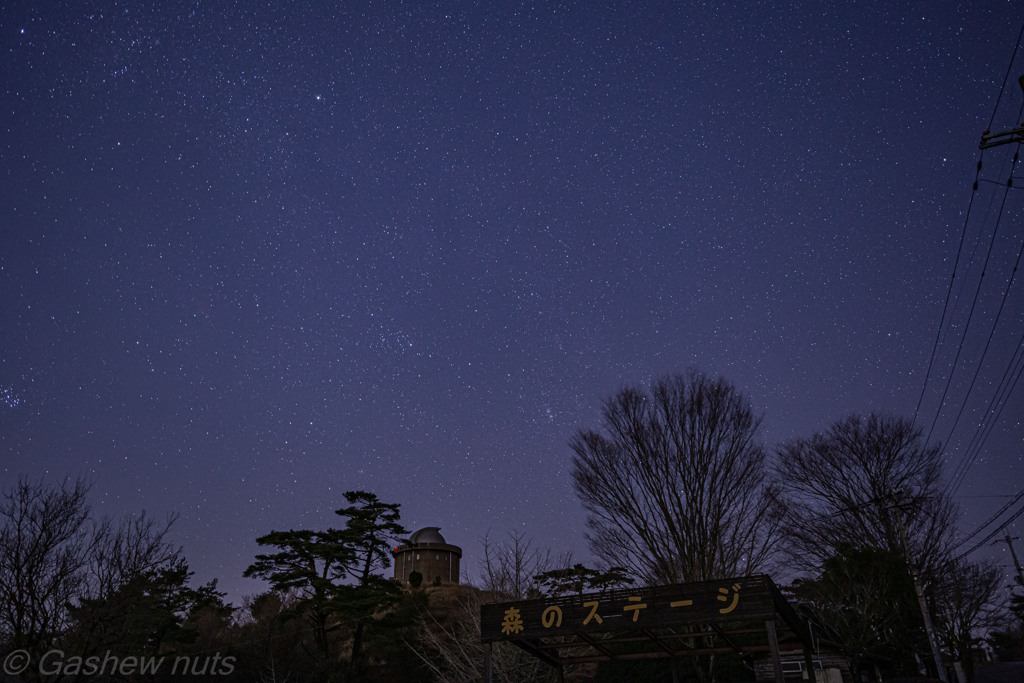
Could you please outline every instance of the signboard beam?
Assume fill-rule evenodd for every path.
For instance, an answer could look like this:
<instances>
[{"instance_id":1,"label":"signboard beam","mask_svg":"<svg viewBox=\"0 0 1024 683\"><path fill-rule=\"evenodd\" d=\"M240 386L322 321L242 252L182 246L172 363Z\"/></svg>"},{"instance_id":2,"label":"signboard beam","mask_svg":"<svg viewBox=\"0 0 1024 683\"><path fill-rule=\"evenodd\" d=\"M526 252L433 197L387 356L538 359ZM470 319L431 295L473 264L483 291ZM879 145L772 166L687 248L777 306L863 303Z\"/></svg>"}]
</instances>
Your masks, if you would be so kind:
<instances>
[{"instance_id":1,"label":"signboard beam","mask_svg":"<svg viewBox=\"0 0 1024 683\"><path fill-rule=\"evenodd\" d=\"M780 639L788 653L796 643L802 647L808 677L813 676L810 634L807 627L768 576L756 575L692 583L630 588L529 600L486 604L481 607L481 641L487 644L502 641L514 644L555 667L592 662L669 657L675 663L679 658L732 652L748 660L756 656L770 656L781 683Z\"/></svg>"}]
</instances>

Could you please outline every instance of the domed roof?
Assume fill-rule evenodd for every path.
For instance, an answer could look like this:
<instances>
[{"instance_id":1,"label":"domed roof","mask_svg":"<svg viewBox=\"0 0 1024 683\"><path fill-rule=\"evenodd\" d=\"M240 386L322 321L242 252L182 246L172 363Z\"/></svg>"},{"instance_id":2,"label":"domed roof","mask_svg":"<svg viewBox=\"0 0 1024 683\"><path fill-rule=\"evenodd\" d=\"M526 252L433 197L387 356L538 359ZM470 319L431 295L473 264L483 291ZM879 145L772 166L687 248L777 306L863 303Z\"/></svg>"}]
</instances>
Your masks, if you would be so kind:
<instances>
[{"instance_id":1,"label":"domed roof","mask_svg":"<svg viewBox=\"0 0 1024 683\"><path fill-rule=\"evenodd\" d=\"M440 527L426 527L414 533L409 538L408 542L414 545L430 543L443 544L447 544L444 538L439 532Z\"/></svg>"}]
</instances>

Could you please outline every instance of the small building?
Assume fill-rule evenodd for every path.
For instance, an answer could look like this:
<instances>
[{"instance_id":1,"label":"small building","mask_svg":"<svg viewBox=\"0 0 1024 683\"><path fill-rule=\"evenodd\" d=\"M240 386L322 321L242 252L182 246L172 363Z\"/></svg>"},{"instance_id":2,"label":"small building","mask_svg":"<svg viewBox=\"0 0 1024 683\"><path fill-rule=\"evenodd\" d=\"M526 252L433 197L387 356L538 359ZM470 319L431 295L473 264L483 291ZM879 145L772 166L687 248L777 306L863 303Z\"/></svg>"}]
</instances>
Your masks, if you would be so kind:
<instances>
[{"instance_id":1,"label":"small building","mask_svg":"<svg viewBox=\"0 0 1024 683\"><path fill-rule=\"evenodd\" d=\"M459 584L461 547L449 544L439 532L440 527L427 527L415 532L405 541L395 547L393 552L394 562L394 578L406 585L411 585L411 578L418 572L422 585Z\"/></svg>"}]
</instances>

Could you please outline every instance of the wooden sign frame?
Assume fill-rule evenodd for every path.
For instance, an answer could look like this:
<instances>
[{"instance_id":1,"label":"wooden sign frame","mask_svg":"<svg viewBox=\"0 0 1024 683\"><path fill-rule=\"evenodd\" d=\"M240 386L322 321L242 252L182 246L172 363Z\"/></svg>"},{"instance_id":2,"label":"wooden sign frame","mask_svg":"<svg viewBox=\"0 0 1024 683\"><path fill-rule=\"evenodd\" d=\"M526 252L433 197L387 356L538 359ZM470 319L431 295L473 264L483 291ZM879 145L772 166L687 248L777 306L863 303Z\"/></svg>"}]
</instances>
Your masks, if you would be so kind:
<instances>
[{"instance_id":1,"label":"wooden sign frame","mask_svg":"<svg viewBox=\"0 0 1024 683\"><path fill-rule=\"evenodd\" d=\"M754 575L710 581L626 589L521 601L486 604L481 607L481 641L487 645L486 680L490 681L492 645L496 642L510 642L557 668L560 674L565 664L664 657L677 658L732 652L751 657L767 653L772 658L776 683L784 682L779 652L781 643L804 650L805 671L811 671L811 639L807 628L767 575Z\"/></svg>"}]
</instances>

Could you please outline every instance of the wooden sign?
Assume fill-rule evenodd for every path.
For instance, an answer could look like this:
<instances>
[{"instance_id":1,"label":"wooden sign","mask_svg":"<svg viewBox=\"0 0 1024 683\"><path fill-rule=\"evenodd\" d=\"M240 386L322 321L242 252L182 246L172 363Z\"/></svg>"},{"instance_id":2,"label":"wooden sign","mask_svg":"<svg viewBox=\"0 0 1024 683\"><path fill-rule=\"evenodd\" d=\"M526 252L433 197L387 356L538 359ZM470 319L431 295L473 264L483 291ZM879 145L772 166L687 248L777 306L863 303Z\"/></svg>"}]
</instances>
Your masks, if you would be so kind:
<instances>
[{"instance_id":1,"label":"wooden sign","mask_svg":"<svg viewBox=\"0 0 1024 683\"><path fill-rule=\"evenodd\" d=\"M648 631L652 629L691 624L712 624L756 619L762 621L775 615L778 596L776 588L765 575L642 588L622 589L579 595L491 604L481 606L481 642L525 640L551 636L608 632Z\"/></svg>"}]
</instances>

